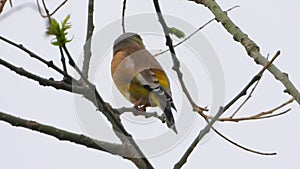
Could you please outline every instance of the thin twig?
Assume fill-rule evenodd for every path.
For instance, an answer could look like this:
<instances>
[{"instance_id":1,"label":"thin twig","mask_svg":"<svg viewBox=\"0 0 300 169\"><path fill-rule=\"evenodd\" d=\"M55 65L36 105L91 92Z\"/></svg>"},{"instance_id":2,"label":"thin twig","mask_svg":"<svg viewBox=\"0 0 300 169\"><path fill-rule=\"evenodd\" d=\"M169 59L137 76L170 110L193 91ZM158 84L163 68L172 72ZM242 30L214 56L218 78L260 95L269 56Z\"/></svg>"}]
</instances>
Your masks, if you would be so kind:
<instances>
[{"instance_id":1,"label":"thin twig","mask_svg":"<svg viewBox=\"0 0 300 169\"><path fill-rule=\"evenodd\" d=\"M94 30L94 0L89 0L88 9L88 16L87 21L88 19L87 27L86 38L85 43L83 49L84 47L84 55L83 60L82 73L86 79L88 79L88 75L90 63L91 58L92 54L91 50L92 38Z\"/></svg>"},{"instance_id":2,"label":"thin twig","mask_svg":"<svg viewBox=\"0 0 300 169\"><path fill-rule=\"evenodd\" d=\"M180 70L180 63L176 55L172 40L170 36L169 29L169 28L166 23L162 14L158 0L153 0L153 1L157 15L158 15L159 22L160 22L164 32L166 40L166 45L168 46L172 57L173 65L172 69L177 73L178 78L181 85L182 89L190 103L194 111L198 111L202 112L204 111L208 111L208 109L207 108L203 108L197 105L193 100L183 80L183 75L181 71Z\"/></svg>"},{"instance_id":3,"label":"thin twig","mask_svg":"<svg viewBox=\"0 0 300 169\"><path fill-rule=\"evenodd\" d=\"M165 123L165 119L166 120L164 115L158 115L158 113L156 112L148 112L140 111L133 107L122 107L117 109L120 114L122 114L126 112L131 112L133 115L138 116L144 116L145 118L149 118L153 117L158 119L163 123Z\"/></svg>"},{"instance_id":4,"label":"thin twig","mask_svg":"<svg viewBox=\"0 0 300 169\"><path fill-rule=\"evenodd\" d=\"M160 22L164 32L166 40L166 44L169 48L172 57L173 65L172 69L176 71L179 80L182 87L183 92L184 92L193 108L193 110L196 110L196 108L202 112L203 111L207 109L201 108L195 104L195 103L192 99L187 89L183 80L183 75L181 71L180 70L180 63L177 57L176 56L175 49L174 49L171 37L170 38L169 28L166 23L162 14L158 0L153 0L154 5L159 21ZM215 117L215 118L211 120L209 124L202 130L201 130L199 134L185 153L181 159L174 167L175 168L181 168L181 167L186 161L188 157L202 138L207 134L210 128L213 124L223 113L223 109L224 108L220 107L219 111Z\"/></svg>"},{"instance_id":5,"label":"thin twig","mask_svg":"<svg viewBox=\"0 0 300 169\"><path fill-rule=\"evenodd\" d=\"M263 74L265 70L267 70L273 63L278 57L280 54L281 53L280 50L276 52L276 53L272 58L262 69L258 74Z\"/></svg>"},{"instance_id":6,"label":"thin twig","mask_svg":"<svg viewBox=\"0 0 300 169\"><path fill-rule=\"evenodd\" d=\"M8 39L1 36L0 35L0 39L5 42L11 45L16 47L25 52L31 57L38 60L43 63L49 67L53 69L64 76L68 76L70 79L71 77L66 74L66 73L53 63L53 61L47 61L38 55L34 53L30 50L25 47L21 44L17 44L14 42Z\"/></svg>"},{"instance_id":7,"label":"thin twig","mask_svg":"<svg viewBox=\"0 0 300 169\"><path fill-rule=\"evenodd\" d=\"M250 81L240 92L239 94L238 92L238 96L237 94L229 103L228 102L224 108L224 112L225 111L230 108L233 104L243 96L247 94L247 90L256 82L261 79L261 74L257 75L255 75Z\"/></svg>"},{"instance_id":8,"label":"thin twig","mask_svg":"<svg viewBox=\"0 0 300 169\"><path fill-rule=\"evenodd\" d=\"M197 33L208 25L216 19L217 18L212 18L214 19L211 19L201 26L188 36L181 41L174 45L174 48L180 45L189 39ZM165 53L169 51L169 49L167 49L165 50L160 52L156 54L153 55L156 56L157 56ZM236 8L241 7L237 5L235 6L234 6L230 8L227 10L225 11L228 12Z\"/></svg>"},{"instance_id":9,"label":"thin twig","mask_svg":"<svg viewBox=\"0 0 300 169\"><path fill-rule=\"evenodd\" d=\"M50 17L54 15L61 7L65 5L65 4L68 0L63 1L52 13L49 13L49 10L48 13L49 14L44 15L41 10L38 0L37 0L37 4L38 10L40 14L43 18L46 18L50 16Z\"/></svg>"},{"instance_id":10,"label":"thin twig","mask_svg":"<svg viewBox=\"0 0 300 169\"><path fill-rule=\"evenodd\" d=\"M241 92L233 99L224 107L224 111L225 111L231 106L241 97L247 94L247 91L255 82L260 80L265 70L269 68L275 60L280 54L280 51L277 51L273 58L272 57L271 61L267 62L260 72L258 72L258 74L254 76L251 80Z\"/></svg>"},{"instance_id":11,"label":"thin twig","mask_svg":"<svg viewBox=\"0 0 300 169\"><path fill-rule=\"evenodd\" d=\"M46 79L32 73L20 67L17 67L6 61L0 58L0 65L2 65L21 76L26 77L37 82L42 86L50 86L56 89L59 89L67 91L74 93L80 94L84 94L86 91L86 87L83 87L75 85L71 85L66 83L62 81L55 81L52 79Z\"/></svg>"},{"instance_id":12,"label":"thin twig","mask_svg":"<svg viewBox=\"0 0 300 169\"><path fill-rule=\"evenodd\" d=\"M83 81L84 83L90 87L94 85L90 84L92 83L87 80L89 79L86 79L82 72L78 67L72 57L65 44L64 45L60 47L63 49L67 56L69 61L70 66L72 66L75 70L80 76L80 77Z\"/></svg>"},{"instance_id":13,"label":"thin twig","mask_svg":"<svg viewBox=\"0 0 300 169\"><path fill-rule=\"evenodd\" d=\"M179 161L174 165L174 169L179 169L186 163L189 156L193 151L203 137L207 134L214 123L224 112L224 111L223 107L220 107L217 114L216 114L212 120L208 122L204 129L202 129L194 140L193 142L186 151Z\"/></svg>"},{"instance_id":14,"label":"thin twig","mask_svg":"<svg viewBox=\"0 0 300 169\"><path fill-rule=\"evenodd\" d=\"M124 34L126 32L125 27L125 16L126 6L127 0L123 0L123 4L122 15L122 30Z\"/></svg>"},{"instance_id":15,"label":"thin twig","mask_svg":"<svg viewBox=\"0 0 300 169\"><path fill-rule=\"evenodd\" d=\"M264 113L264 115L271 114L271 113L276 111L282 108L291 103L296 99L292 98L290 99L284 103L279 106L272 109Z\"/></svg>"},{"instance_id":16,"label":"thin twig","mask_svg":"<svg viewBox=\"0 0 300 169\"><path fill-rule=\"evenodd\" d=\"M61 56L61 60L63 67L64 72L67 74L68 74L66 64L64 55L62 47L59 47L60 54Z\"/></svg>"},{"instance_id":17,"label":"thin twig","mask_svg":"<svg viewBox=\"0 0 300 169\"><path fill-rule=\"evenodd\" d=\"M49 25L51 25L51 23L52 21L51 21L51 17L49 13L49 11L45 3L45 1L44 0L42 0L42 4L43 4L44 9L46 13L46 15L48 19ZM38 0L37 0L38 1ZM38 3L38 2L37 3Z\"/></svg>"},{"instance_id":18,"label":"thin twig","mask_svg":"<svg viewBox=\"0 0 300 169\"><path fill-rule=\"evenodd\" d=\"M232 144L246 151L257 154L262 155L275 155L278 153L267 153L254 150L251 149L241 145L233 141L225 136L213 127L211 128L221 137Z\"/></svg>"},{"instance_id":19,"label":"thin twig","mask_svg":"<svg viewBox=\"0 0 300 169\"><path fill-rule=\"evenodd\" d=\"M62 2L50 15L51 16L53 16L59 9L65 5L68 0L66 0ZM45 16L44 15L44 17L45 17Z\"/></svg>"},{"instance_id":20,"label":"thin twig","mask_svg":"<svg viewBox=\"0 0 300 169\"><path fill-rule=\"evenodd\" d=\"M260 77L256 82L254 86L250 92L248 96L242 103L235 111L230 117L233 118L237 113L246 103L250 98L252 95L258 84L260 80ZM267 68L269 68L270 65L277 59L280 54L280 51L277 51L275 55L273 57L269 62L269 63L264 66L257 74L256 76L262 77L263 74Z\"/></svg>"},{"instance_id":21,"label":"thin twig","mask_svg":"<svg viewBox=\"0 0 300 169\"><path fill-rule=\"evenodd\" d=\"M283 115L289 112L290 110L291 112L291 108L288 109L282 112L275 114L273 114L265 116L260 117L259 119L262 119L271 118Z\"/></svg>"},{"instance_id":22,"label":"thin twig","mask_svg":"<svg viewBox=\"0 0 300 169\"><path fill-rule=\"evenodd\" d=\"M258 85L260 81L260 78L259 81L258 79L249 93L249 95L247 97L233 113L230 117L231 118L232 118L240 111L238 110L242 110L241 109L247 102L252 96L253 93Z\"/></svg>"},{"instance_id":23,"label":"thin twig","mask_svg":"<svg viewBox=\"0 0 300 169\"><path fill-rule=\"evenodd\" d=\"M286 113L291 110L289 109L288 109L282 112L275 115L269 115L280 109L293 102L295 100L292 98L280 105L270 110L253 115L248 117L244 117L234 118L230 117L226 118L227 117L221 118L219 118L218 121L220 121L225 122L223 121L230 122L236 122L245 121L261 119L273 117L285 114ZM214 118L211 116L207 116L208 119Z\"/></svg>"}]
</instances>

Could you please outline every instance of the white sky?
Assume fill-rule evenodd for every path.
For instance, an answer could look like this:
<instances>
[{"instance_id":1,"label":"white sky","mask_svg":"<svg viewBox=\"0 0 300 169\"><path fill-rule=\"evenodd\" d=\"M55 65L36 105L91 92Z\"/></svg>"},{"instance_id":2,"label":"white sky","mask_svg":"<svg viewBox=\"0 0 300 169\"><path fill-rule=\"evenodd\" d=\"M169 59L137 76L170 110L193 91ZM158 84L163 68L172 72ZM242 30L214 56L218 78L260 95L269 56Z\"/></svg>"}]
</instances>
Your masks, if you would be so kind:
<instances>
[{"instance_id":1,"label":"white sky","mask_svg":"<svg viewBox=\"0 0 300 169\"><path fill-rule=\"evenodd\" d=\"M299 125L300 113L298 104L294 103L286 108L293 108L288 114L271 119L236 123L221 123L217 126L222 133L243 145L263 152L278 152L277 156L262 156L249 153L235 147L216 135L212 135L196 148L183 168L238 168L242 167L246 169L279 168L295 169L300 167L297 156L300 146ZM262 54L273 56L277 50L281 50L281 56L274 62L281 70L288 73L291 80L299 89L300 81L297 77L299 73L298 43L300 26L298 21L300 2L293 0L283 2L277 1L238 1L228 0L218 2L224 10L236 5L241 6L228 14L241 29L245 32L260 46ZM0 122L0 133L2 133L0 148L1 168L75 168L98 168L104 166L112 168L135 168L132 163L119 157L90 149L68 142L62 142L46 135L20 128L13 127L4 122ZM97 121L94 126L86 126L80 117L73 95L50 88L41 87L35 82L19 76L0 65L0 110L18 116L51 125L74 132L90 134L98 138L110 132L99 128ZM34 1L13 1L15 7L11 9L7 4L0 18L0 34L16 42L24 45L49 60L53 60L59 65L59 51L49 43L51 39L45 36L45 26L46 20L42 20L36 10ZM210 42L218 56L224 72L225 82L225 102L229 101L260 69L246 53L241 45L234 42L232 38L219 23L214 22L205 28L202 33ZM266 72L252 98L240 113L241 117L270 109L288 100L289 96L283 93L284 88L270 73ZM61 21L67 14L71 14L72 29L69 34L74 39L68 46L74 57L80 59L86 31L85 27L87 6L85 2L70 1L54 16ZM200 26L212 18L212 14L204 7L191 2L177 0L160 2L164 13L178 18L196 27ZM155 168L172 168L184 152L199 130L205 123L201 118L197 118L191 131L180 135L180 140L184 136L182 141L167 151L149 159ZM60 78L57 74L38 62L30 58L24 53L0 41L0 57L10 62L46 77ZM122 0L102 3L98 0L95 5L95 20L96 32L100 32L120 18ZM111 79L104 83L100 82L102 75L107 77L111 53L108 53L95 70L96 76L93 80L97 85L104 99L112 103L115 108L130 104L124 100L118 100L118 92L109 93L114 90ZM201 77L188 86L198 85L199 105L211 105L212 100L210 83L203 67L199 66L199 74L191 74L193 78ZM160 134L154 133L166 131L166 127L160 124L154 125L155 129L146 126L138 129L130 123L124 124L136 138L152 138ZM128 0L127 16L152 13L154 9L151 1L132 1ZM172 71L168 69L174 90L174 101L182 107L185 98L181 96L180 90L176 90L176 77ZM164 42L145 36L145 44L151 48L165 48ZM196 65L189 65L188 57L184 50L178 49L178 56L192 72ZM107 46L109 51L114 39L94 44L94 50L100 45ZM95 108L88 104L88 112L93 112ZM141 118L126 116L130 119L147 121ZM183 131L184 125L192 123L183 121L180 125ZM54 8L57 4L49 2L49 8ZM130 25L129 31L133 31L137 27ZM184 113L194 114L188 108ZM180 112L174 116L184 115ZM148 24L146 19L144 23L135 24ZM181 29L181 24L175 26ZM76 100L83 98L75 96ZM109 90L103 89L108 86ZM102 119L98 114L97 118ZM156 44L151 44L154 40Z\"/></svg>"}]
</instances>

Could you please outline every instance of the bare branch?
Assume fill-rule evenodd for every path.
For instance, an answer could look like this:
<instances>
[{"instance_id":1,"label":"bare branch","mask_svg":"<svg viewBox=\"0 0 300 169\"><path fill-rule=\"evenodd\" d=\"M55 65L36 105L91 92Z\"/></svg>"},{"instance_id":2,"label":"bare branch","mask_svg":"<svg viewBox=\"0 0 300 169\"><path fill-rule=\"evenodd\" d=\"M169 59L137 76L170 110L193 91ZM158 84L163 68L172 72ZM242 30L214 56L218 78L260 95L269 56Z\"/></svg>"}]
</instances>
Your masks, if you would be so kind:
<instances>
[{"instance_id":1,"label":"bare branch","mask_svg":"<svg viewBox=\"0 0 300 169\"><path fill-rule=\"evenodd\" d=\"M39 61L43 63L49 67L55 70L59 73L63 75L64 76L68 76L67 74L53 63L53 61L47 61L41 57L25 47L21 44L15 44L17 43L10 41L12 40L7 39L0 35L0 39L5 42L20 49L25 52L31 57L38 60Z\"/></svg>"},{"instance_id":2,"label":"bare branch","mask_svg":"<svg viewBox=\"0 0 300 169\"><path fill-rule=\"evenodd\" d=\"M95 149L109 153L116 155L123 156L125 156L125 151L126 147L124 145L120 144L106 142L97 140L86 136L82 134L78 134L74 133L64 130L48 125L47 125L33 121L20 118L21 117L16 117L0 111L0 120L8 123L12 125L12 126L21 127L42 133L47 135L52 136L62 141L69 141L78 144L83 145L89 148Z\"/></svg>"},{"instance_id":3,"label":"bare branch","mask_svg":"<svg viewBox=\"0 0 300 169\"><path fill-rule=\"evenodd\" d=\"M190 103L194 111L199 111L203 112L204 111L208 111L208 109L197 106L197 105L193 100L190 94L189 93L187 88L183 80L183 75L181 71L180 70L180 63L176 55L172 40L170 36L169 29L169 28L166 23L162 14L158 0L153 0L153 1L157 15L158 15L159 22L160 22L164 32L166 40L166 45L168 46L172 57L173 65L172 69L176 72L182 89Z\"/></svg>"},{"instance_id":4,"label":"bare branch","mask_svg":"<svg viewBox=\"0 0 300 169\"><path fill-rule=\"evenodd\" d=\"M205 128L200 131L198 135L194 140L193 142L186 151L179 161L174 165L174 169L179 169L186 163L189 156L198 144L203 137L207 134L214 123L224 112L224 108L222 107L220 107L217 114L214 117L211 121L209 121Z\"/></svg>"},{"instance_id":5,"label":"bare branch","mask_svg":"<svg viewBox=\"0 0 300 169\"><path fill-rule=\"evenodd\" d=\"M220 118L219 118L225 111L229 109L230 105L231 106L238 100L243 96L247 94L248 89L256 82L261 78L264 71L266 69L271 65L278 56L280 54L278 51L271 61L267 64L265 66L258 74L254 76L251 80L246 86L246 87L242 89L240 93L238 93L228 104L227 103L223 109L222 107L222 112L219 110L218 114L216 116L213 117L205 115L202 110L198 111L198 112L208 123L208 119L212 119L208 124L206 127L214 120L220 120ZM174 168L180 168L185 164L188 157L194 149L201 139L206 133L201 130L198 136L194 141L189 147L188 149L177 164L176 164ZM222 137L228 141L233 144L248 151L250 151L258 153L258 151L251 150L240 145L236 143L234 144L234 142L227 138L223 135L217 131L218 134ZM218 115L217 119L216 117Z\"/></svg>"},{"instance_id":6,"label":"bare branch","mask_svg":"<svg viewBox=\"0 0 300 169\"><path fill-rule=\"evenodd\" d=\"M89 87L90 88L90 92L89 93L85 93L84 97L85 97L93 103L97 109L97 110L101 111L112 125L114 133L115 133L122 142L122 143L127 145L130 146L127 151L127 155L128 155L134 158L132 158L132 162L139 168L147 168L151 169L153 168L149 161L148 160L144 155L132 137L126 130L122 124L119 117L119 113L118 110L112 108L108 103L104 101L96 89L94 85Z\"/></svg>"},{"instance_id":7,"label":"bare branch","mask_svg":"<svg viewBox=\"0 0 300 169\"><path fill-rule=\"evenodd\" d=\"M196 3L201 4L208 8L215 16L217 21L221 23L226 30L232 35L234 40L242 44L250 57L253 58L256 63L261 65L264 66L268 64L269 62L260 52L259 47L255 42L248 37L248 35L243 32L242 31L228 16L221 8L217 3L216 1L212 0L191 0L189 1L193 1ZM272 73L275 78L276 79L280 81L285 87L286 88L285 92L292 96L300 105L300 94L298 90L295 86L289 79L288 74L281 71L278 67L273 64L271 64L268 68L269 72Z\"/></svg>"},{"instance_id":8,"label":"bare branch","mask_svg":"<svg viewBox=\"0 0 300 169\"><path fill-rule=\"evenodd\" d=\"M247 102L252 96L253 93L258 85L260 81L260 80L261 79L257 80L255 84L254 85L254 86L249 93L249 94L241 104L234 112L230 117L231 118L233 118L239 111Z\"/></svg>"},{"instance_id":9,"label":"bare branch","mask_svg":"<svg viewBox=\"0 0 300 169\"><path fill-rule=\"evenodd\" d=\"M67 69L66 63L63 51L62 47L59 47L60 54L61 56L61 60L63 67L64 72L67 74L68 74Z\"/></svg>"},{"instance_id":10,"label":"bare branch","mask_svg":"<svg viewBox=\"0 0 300 169\"><path fill-rule=\"evenodd\" d=\"M89 0L88 9L88 19L86 37L85 43L83 49L84 47L84 53L82 71L83 76L87 79L88 79L88 75L90 63L91 58L92 54L91 49L92 38L94 30L94 0Z\"/></svg>"},{"instance_id":11,"label":"bare branch","mask_svg":"<svg viewBox=\"0 0 300 169\"><path fill-rule=\"evenodd\" d=\"M49 13L48 8L46 11L46 15L43 14L40 7L39 2L38 1L40 0L37 0L37 4L38 10L40 14L43 18L47 18L48 16L48 18L54 15L61 7L65 5L65 4L68 0L63 1L52 13Z\"/></svg>"},{"instance_id":12,"label":"bare branch","mask_svg":"<svg viewBox=\"0 0 300 169\"><path fill-rule=\"evenodd\" d=\"M211 19L201 26L188 36L181 41L174 45L174 48L180 45L189 39L197 33L208 25L216 19L217 18L212 18L214 19ZM157 56L165 53L169 51L169 49L165 49L167 50L164 50L154 55L155 56ZM227 10L225 11L228 12L236 8L241 7L237 5L235 6L234 6L230 8Z\"/></svg>"},{"instance_id":13,"label":"bare branch","mask_svg":"<svg viewBox=\"0 0 300 169\"><path fill-rule=\"evenodd\" d=\"M246 151L257 154L262 155L275 155L278 153L267 153L254 150L251 149L241 145L231 140L225 136L213 127L211 128L221 137L232 144Z\"/></svg>"},{"instance_id":14,"label":"bare branch","mask_svg":"<svg viewBox=\"0 0 300 169\"><path fill-rule=\"evenodd\" d=\"M36 75L23 69L24 68L19 68L1 59L0 60L0 64L6 67L20 75L27 77L35 81L39 82L40 85L45 86L51 86L57 89L65 90L73 93L77 93L82 95L94 104L96 108L104 114L108 120L112 125L113 130L116 135L122 142L126 147L126 154L125 158L129 158L138 168L149 168L149 169L153 168L148 160L139 148L130 134L126 130L122 124L120 120L118 110L114 109L106 102L102 98L96 89L96 87L85 78L72 58L70 53L65 45L60 46L66 54L69 60L70 65L73 67L80 76L86 83L85 84L79 83L75 85L70 85L62 81L54 81L51 77L49 80ZM31 53L30 51L15 44L14 46L16 46L43 62L42 58L36 57L37 55Z\"/></svg>"},{"instance_id":15,"label":"bare branch","mask_svg":"<svg viewBox=\"0 0 300 169\"><path fill-rule=\"evenodd\" d=\"M225 111L230 107L238 100L243 96L247 94L247 90L256 82L261 79L261 74L254 76L250 81L240 92L237 96L235 96L229 103L228 102L224 108L224 112Z\"/></svg>"},{"instance_id":16,"label":"bare branch","mask_svg":"<svg viewBox=\"0 0 300 169\"><path fill-rule=\"evenodd\" d=\"M158 119L163 123L165 123L166 118L163 113L163 115L158 115L158 113L156 112L148 112L140 111L133 107L122 107L117 109L120 114L122 114L126 112L131 112L133 115L138 116L145 116L143 117L148 118L153 117Z\"/></svg>"},{"instance_id":17,"label":"bare branch","mask_svg":"<svg viewBox=\"0 0 300 169\"><path fill-rule=\"evenodd\" d=\"M268 118L277 116L282 115L291 110L289 109L275 115L269 115L280 109L293 102L294 101L293 97L292 99L290 99L284 103L270 110L263 112L247 117L231 118L233 117L223 118L219 118L218 121L235 122L246 121L250 120L254 120ZM212 119L210 118L214 118L210 116L207 116L207 118Z\"/></svg>"},{"instance_id":18,"label":"bare branch","mask_svg":"<svg viewBox=\"0 0 300 169\"><path fill-rule=\"evenodd\" d=\"M211 121L206 120L208 123L206 127L200 131L200 132L193 142L186 151L185 153L177 163L175 164L174 169L179 169L186 163L189 156L192 152L203 137L209 132L210 128L211 128L220 136L232 144L247 151L258 154L263 155L276 155L276 153L266 153L253 150L245 147L229 139L218 131L213 127L211 126L215 123L214 122L218 120L220 116L224 113L224 110L221 106L217 114L213 117Z\"/></svg>"},{"instance_id":19,"label":"bare branch","mask_svg":"<svg viewBox=\"0 0 300 169\"><path fill-rule=\"evenodd\" d=\"M230 107L238 100L243 96L247 94L248 89L256 82L260 80L265 70L269 68L275 60L280 54L280 51L278 51L275 55L271 60L271 61L266 64L258 74L254 76L248 84L243 88L241 92L224 107L224 111L225 111ZM255 90L255 87L254 88Z\"/></svg>"},{"instance_id":20,"label":"bare branch","mask_svg":"<svg viewBox=\"0 0 300 169\"><path fill-rule=\"evenodd\" d=\"M126 6L127 0L123 0L123 4L122 15L122 30L124 34L126 32L125 27L125 16Z\"/></svg>"},{"instance_id":21,"label":"bare branch","mask_svg":"<svg viewBox=\"0 0 300 169\"><path fill-rule=\"evenodd\" d=\"M260 78L259 80L258 79L254 86L250 92L248 96L242 103L235 111L230 117L231 118L233 118L238 112L246 103L251 97L253 93L258 85L259 81L260 82ZM280 54L280 51L278 51L268 64L263 67L262 70L256 75L258 76L262 75L267 68L271 65Z\"/></svg>"},{"instance_id":22,"label":"bare branch","mask_svg":"<svg viewBox=\"0 0 300 169\"><path fill-rule=\"evenodd\" d=\"M68 58L70 66L72 66L75 70L80 76L80 77L86 85L91 86L93 85L88 81L87 77L86 79L82 72L76 64L71 55L68 49L65 44L62 46L60 46L66 54Z\"/></svg>"},{"instance_id":23,"label":"bare branch","mask_svg":"<svg viewBox=\"0 0 300 169\"><path fill-rule=\"evenodd\" d=\"M293 102L294 100L295 99L290 99L281 105L275 108L268 111L264 112L251 116L247 117L233 118L233 117L240 109L249 99L254 91L260 79L264 72L275 60L279 56L280 52L279 50L270 61L268 64L263 67L261 71L258 72L246 86L242 90L238 95L225 106L227 108L225 111L241 97L247 94L248 89L256 82L255 86L253 87L248 96L233 114L229 117L223 118L219 118L218 121L238 122L242 121L251 120L255 120L260 119L273 117L277 116L282 115L288 112L291 109L289 109L285 111L274 115L269 115L271 114L283 107ZM201 112L198 113L205 119L211 119L214 117L205 114Z\"/></svg>"},{"instance_id":24,"label":"bare branch","mask_svg":"<svg viewBox=\"0 0 300 169\"><path fill-rule=\"evenodd\" d=\"M33 74L27 71L22 68L19 68L5 61L0 58L0 64L6 67L20 75L26 77L35 81L39 82L40 85L45 86L51 86L55 88L65 90L74 93L81 94L93 103L97 108L99 110L103 113L112 125L113 130L122 142L124 144L128 145L127 150L127 155L136 166L140 168L153 168L147 158L143 154L133 139L131 135L127 132L122 124L118 118L118 110L114 109L107 103L103 100L96 89L94 85L89 85L88 87L84 86L85 87L79 86L69 85L62 81L55 81L52 79L48 80Z\"/></svg>"},{"instance_id":25,"label":"bare branch","mask_svg":"<svg viewBox=\"0 0 300 169\"><path fill-rule=\"evenodd\" d=\"M27 71L24 69L20 67L17 67L7 62L0 58L0 65L2 65L6 67L12 71L22 76L26 77L39 83L40 85L45 86L50 86L56 88L54 89L59 89L75 93L80 94L87 92L85 87L76 86L68 84L63 81L54 81L52 78L48 79L43 78L32 73Z\"/></svg>"},{"instance_id":26,"label":"bare branch","mask_svg":"<svg viewBox=\"0 0 300 169\"><path fill-rule=\"evenodd\" d=\"M46 17L48 18L49 26L51 23L51 17L49 13L49 11L46 5L44 0L42 0L43 7L46 13ZM37 4L38 4L38 0L37 0Z\"/></svg>"},{"instance_id":27,"label":"bare branch","mask_svg":"<svg viewBox=\"0 0 300 169\"><path fill-rule=\"evenodd\" d=\"M265 70L269 68L278 57L280 54L281 53L280 50L276 52L276 53L272 58L262 69L258 74L263 74Z\"/></svg>"},{"instance_id":28,"label":"bare branch","mask_svg":"<svg viewBox=\"0 0 300 169\"><path fill-rule=\"evenodd\" d=\"M255 75L252 79L239 94L224 107L225 112L230 106L232 106L238 99L247 94L248 89L256 82L258 82L261 78L265 70L269 68L275 60L280 54L280 51L278 51L271 60L271 61L266 64L262 69L262 70L258 72L259 73ZM258 83L256 83L256 84L250 93L250 95L252 94L255 89ZM248 100L247 98L241 106L245 104L244 103ZM235 113L231 116L233 117ZM238 110L240 109L239 107Z\"/></svg>"}]
</instances>

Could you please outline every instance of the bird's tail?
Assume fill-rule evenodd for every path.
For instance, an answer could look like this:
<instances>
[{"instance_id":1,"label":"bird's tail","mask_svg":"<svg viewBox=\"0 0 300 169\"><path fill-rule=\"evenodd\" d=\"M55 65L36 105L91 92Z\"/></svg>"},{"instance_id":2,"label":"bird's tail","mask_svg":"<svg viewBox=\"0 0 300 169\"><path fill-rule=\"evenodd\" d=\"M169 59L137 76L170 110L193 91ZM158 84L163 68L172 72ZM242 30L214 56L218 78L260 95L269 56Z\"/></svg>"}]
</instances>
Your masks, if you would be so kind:
<instances>
[{"instance_id":1,"label":"bird's tail","mask_svg":"<svg viewBox=\"0 0 300 169\"><path fill-rule=\"evenodd\" d=\"M174 108L175 111L176 109L171 99L167 97L163 91L163 90L160 89L158 93L158 91L153 91L150 95L150 100L162 110L163 110L164 114L166 118L166 122L168 127L173 130L177 135L178 133L175 124L175 123L171 108Z\"/></svg>"},{"instance_id":2,"label":"bird's tail","mask_svg":"<svg viewBox=\"0 0 300 169\"><path fill-rule=\"evenodd\" d=\"M166 119L167 126L171 129L177 134L178 134L175 124L173 115L171 109L171 104L169 103L167 103L164 108L164 111L163 109Z\"/></svg>"}]
</instances>

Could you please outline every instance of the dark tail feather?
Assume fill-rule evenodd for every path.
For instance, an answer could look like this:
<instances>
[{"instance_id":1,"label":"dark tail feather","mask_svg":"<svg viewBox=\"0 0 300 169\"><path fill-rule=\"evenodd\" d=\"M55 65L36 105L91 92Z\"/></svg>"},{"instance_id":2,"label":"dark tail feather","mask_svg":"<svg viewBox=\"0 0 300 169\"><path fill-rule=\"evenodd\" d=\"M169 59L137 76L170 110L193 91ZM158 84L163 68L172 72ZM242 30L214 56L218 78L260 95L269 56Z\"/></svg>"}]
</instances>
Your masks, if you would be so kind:
<instances>
[{"instance_id":1,"label":"dark tail feather","mask_svg":"<svg viewBox=\"0 0 300 169\"><path fill-rule=\"evenodd\" d=\"M172 100L171 105L171 106L177 113L177 110Z\"/></svg>"},{"instance_id":2,"label":"dark tail feather","mask_svg":"<svg viewBox=\"0 0 300 169\"><path fill-rule=\"evenodd\" d=\"M160 109L164 111L164 116L165 114L167 126L173 130L176 134L178 134L177 129L176 129L173 115L171 109L172 108L177 111L174 104L172 99L170 95L164 91L164 90L158 83L156 86L152 86L146 85L143 86L151 92L149 95L151 105L155 105L160 107Z\"/></svg>"},{"instance_id":3,"label":"dark tail feather","mask_svg":"<svg viewBox=\"0 0 300 169\"><path fill-rule=\"evenodd\" d=\"M166 106L164 110L164 113L166 117L166 122L168 127L173 130L176 134L178 134L175 124L173 115L171 109L171 105L170 104L166 105Z\"/></svg>"},{"instance_id":4,"label":"dark tail feather","mask_svg":"<svg viewBox=\"0 0 300 169\"><path fill-rule=\"evenodd\" d=\"M177 110L175 106L172 98L171 95L166 92L165 93L167 100L167 102L170 103L171 107L177 112Z\"/></svg>"}]
</instances>

